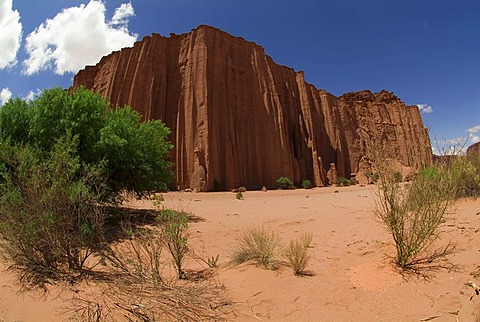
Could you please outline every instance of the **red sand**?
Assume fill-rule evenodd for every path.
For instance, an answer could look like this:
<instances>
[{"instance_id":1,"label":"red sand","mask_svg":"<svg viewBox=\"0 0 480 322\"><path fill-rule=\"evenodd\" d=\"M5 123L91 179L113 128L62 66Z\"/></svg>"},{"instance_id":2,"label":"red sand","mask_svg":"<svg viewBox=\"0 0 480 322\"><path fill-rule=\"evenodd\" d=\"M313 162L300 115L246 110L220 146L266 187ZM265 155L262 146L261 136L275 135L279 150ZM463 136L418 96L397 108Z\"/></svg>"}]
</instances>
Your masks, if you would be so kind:
<instances>
[{"instance_id":1,"label":"red sand","mask_svg":"<svg viewBox=\"0 0 480 322\"><path fill-rule=\"evenodd\" d=\"M361 187L350 187L287 191L249 191L244 194L244 200L235 200L235 193L189 193L173 192L164 194L166 207L189 211L205 220L191 223L191 248L211 256L219 255L218 279L225 285L232 300L238 304L234 306L236 317L231 317L232 321L415 321L438 316L430 321L474 321L473 312L480 302L480 297L475 297L470 301L472 289L464 285L469 279L479 284L480 280L470 275L480 264L480 200L470 200L457 202L455 211L441 228L442 232L436 245L444 246L450 242L457 246L457 252L447 257L451 263L460 266L460 270L453 272L443 270L431 272L431 279L427 280L413 276L402 276L396 270L390 259L395 253L391 237L373 215L373 210L376 186ZM237 266L228 266L237 238L244 229L253 225L264 225L278 232L284 244L306 231L314 235L308 269L312 276L295 277L289 267L281 266L279 270L272 271L247 263ZM55 288L43 296L28 293L19 295L11 277L3 272L0 278L0 321L62 321L61 309L68 294L64 292L59 297ZM141 208L152 208L151 202L132 202L130 206ZM198 265L191 258L186 267Z\"/></svg>"}]
</instances>

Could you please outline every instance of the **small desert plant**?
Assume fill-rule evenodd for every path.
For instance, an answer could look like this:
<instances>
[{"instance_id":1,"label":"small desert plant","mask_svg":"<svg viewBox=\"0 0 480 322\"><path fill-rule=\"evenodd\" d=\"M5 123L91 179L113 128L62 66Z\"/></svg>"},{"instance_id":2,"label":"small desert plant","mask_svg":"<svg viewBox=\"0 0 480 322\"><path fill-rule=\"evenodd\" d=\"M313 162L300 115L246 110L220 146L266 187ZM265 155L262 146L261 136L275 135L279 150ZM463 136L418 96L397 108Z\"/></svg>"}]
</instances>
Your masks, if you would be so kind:
<instances>
[{"instance_id":1,"label":"small desert plant","mask_svg":"<svg viewBox=\"0 0 480 322\"><path fill-rule=\"evenodd\" d=\"M164 244L172 256L174 264L177 270L178 279L184 278L183 265L184 259L188 251L188 214L182 211L178 211L167 209L160 211L160 212L157 218L161 225L161 239Z\"/></svg>"},{"instance_id":2,"label":"small desert plant","mask_svg":"<svg viewBox=\"0 0 480 322\"><path fill-rule=\"evenodd\" d=\"M451 175L446 167L429 168L424 170L408 185L402 185L397 182L394 171L385 160L379 160L377 164L381 181L376 209L376 216L384 223L394 239L397 252L396 263L402 269L408 268L422 260L422 256L435 238L439 227L452 203L455 192L455 186Z\"/></svg>"},{"instance_id":3,"label":"small desert plant","mask_svg":"<svg viewBox=\"0 0 480 322\"><path fill-rule=\"evenodd\" d=\"M379 180L380 176L381 175L377 172L373 172L369 171L371 172L366 172L365 174L369 179L371 182L375 183Z\"/></svg>"},{"instance_id":4,"label":"small desert plant","mask_svg":"<svg viewBox=\"0 0 480 322\"><path fill-rule=\"evenodd\" d=\"M242 186L240 186L237 190L239 191L237 192L242 192L243 193L247 191L246 187Z\"/></svg>"},{"instance_id":5,"label":"small desert plant","mask_svg":"<svg viewBox=\"0 0 480 322\"><path fill-rule=\"evenodd\" d=\"M310 257L307 251L307 246L305 246L305 241L301 239L297 239L290 241L288 245L285 250L285 256L289 263L293 269L295 275L301 275L305 272L305 268L307 267Z\"/></svg>"},{"instance_id":6,"label":"small desert plant","mask_svg":"<svg viewBox=\"0 0 480 322\"><path fill-rule=\"evenodd\" d=\"M349 186L350 184L350 180L347 179L343 177L338 177L337 182L337 186Z\"/></svg>"},{"instance_id":7,"label":"small desert plant","mask_svg":"<svg viewBox=\"0 0 480 322\"><path fill-rule=\"evenodd\" d=\"M268 268L273 269L277 268L276 254L279 246L279 238L278 234L263 226L261 227L254 226L244 231L240 237L234 253L233 263L239 264L251 260L263 265Z\"/></svg>"},{"instance_id":8,"label":"small desert plant","mask_svg":"<svg viewBox=\"0 0 480 322\"><path fill-rule=\"evenodd\" d=\"M209 256L205 254L205 250L203 250L201 254L196 253L195 251L191 250L190 252L190 256L198 262L204 263L205 264L210 268L214 268L218 267L219 255L218 253L216 256Z\"/></svg>"},{"instance_id":9,"label":"small desert plant","mask_svg":"<svg viewBox=\"0 0 480 322\"><path fill-rule=\"evenodd\" d=\"M451 172L457 185L456 190L456 198L476 197L480 196L480 162L472 158L468 159L463 156L456 156L453 161L450 165Z\"/></svg>"},{"instance_id":10,"label":"small desert plant","mask_svg":"<svg viewBox=\"0 0 480 322\"><path fill-rule=\"evenodd\" d=\"M351 185L355 185L359 182L355 179L357 178L352 178L349 180L349 184Z\"/></svg>"},{"instance_id":11,"label":"small desert plant","mask_svg":"<svg viewBox=\"0 0 480 322\"><path fill-rule=\"evenodd\" d=\"M302 187L305 189L311 189L313 187L311 181L307 179L303 181L302 182Z\"/></svg>"},{"instance_id":12,"label":"small desert plant","mask_svg":"<svg viewBox=\"0 0 480 322\"><path fill-rule=\"evenodd\" d=\"M400 171L396 171L393 173L393 177L396 182L402 182L403 178L403 176L401 172Z\"/></svg>"},{"instance_id":13,"label":"small desert plant","mask_svg":"<svg viewBox=\"0 0 480 322\"><path fill-rule=\"evenodd\" d=\"M239 190L236 194L236 198L237 200L241 200L245 199L243 197L243 193L240 191Z\"/></svg>"},{"instance_id":14,"label":"small desert plant","mask_svg":"<svg viewBox=\"0 0 480 322\"><path fill-rule=\"evenodd\" d=\"M277 179L277 183L280 189L285 189L283 190L289 189L293 189L295 188L292 182L289 178L285 177L281 177Z\"/></svg>"},{"instance_id":15,"label":"small desert plant","mask_svg":"<svg viewBox=\"0 0 480 322\"><path fill-rule=\"evenodd\" d=\"M300 237L300 241L301 241L303 246L306 248L310 247L313 240L313 234L311 233L302 233Z\"/></svg>"}]
</instances>

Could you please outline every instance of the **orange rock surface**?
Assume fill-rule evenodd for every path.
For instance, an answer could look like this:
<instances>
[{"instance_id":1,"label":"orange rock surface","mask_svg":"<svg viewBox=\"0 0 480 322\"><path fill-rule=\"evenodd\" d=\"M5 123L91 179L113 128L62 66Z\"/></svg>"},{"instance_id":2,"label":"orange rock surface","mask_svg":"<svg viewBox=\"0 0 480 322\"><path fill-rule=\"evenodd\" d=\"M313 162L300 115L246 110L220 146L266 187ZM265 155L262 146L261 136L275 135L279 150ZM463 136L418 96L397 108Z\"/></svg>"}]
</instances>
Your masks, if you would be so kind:
<instances>
[{"instance_id":1,"label":"orange rock surface","mask_svg":"<svg viewBox=\"0 0 480 322\"><path fill-rule=\"evenodd\" d=\"M480 157L480 142L478 142L468 147L467 151L467 155L469 156L476 157Z\"/></svg>"},{"instance_id":2,"label":"orange rock surface","mask_svg":"<svg viewBox=\"0 0 480 322\"><path fill-rule=\"evenodd\" d=\"M208 26L200 26L189 33L167 37L154 34L135 43L132 48L124 48L105 57L95 66L88 66L74 77L74 87L81 86L99 92L115 106L129 105L142 114L145 120L160 119L173 131L170 138L175 147L170 157L175 164L175 182L170 186L177 189L196 188L201 190L230 189L245 185L248 189L275 188L278 177L289 177L297 186L305 179L310 179L315 186L324 186L328 181L326 174L333 162L339 176L348 178L359 170L359 161L367 154L367 147L373 143L383 146L387 157L394 158L407 167L416 167L433 162L429 137L416 106L408 106L391 93L384 91L374 94L367 90L337 97L306 82L303 73L275 63L259 45Z\"/></svg>"}]
</instances>

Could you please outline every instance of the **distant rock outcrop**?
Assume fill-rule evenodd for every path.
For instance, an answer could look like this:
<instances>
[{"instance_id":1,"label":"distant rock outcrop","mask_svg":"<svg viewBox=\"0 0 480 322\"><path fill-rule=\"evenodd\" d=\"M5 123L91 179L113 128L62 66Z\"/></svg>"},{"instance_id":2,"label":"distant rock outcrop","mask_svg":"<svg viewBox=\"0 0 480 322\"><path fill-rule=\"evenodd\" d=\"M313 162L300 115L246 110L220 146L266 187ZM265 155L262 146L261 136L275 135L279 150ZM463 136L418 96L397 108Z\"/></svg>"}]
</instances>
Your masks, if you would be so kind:
<instances>
[{"instance_id":1,"label":"distant rock outcrop","mask_svg":"<svg viewBox=\"0 0 480 322\"><path fill-rule=\"evenodd\" d=\"M468 156L470 156L480 158L480 142L478 142L468 147L467 152L466 152Z\"/></svg>"},{"instance_id":2,"label":"distant rock outcrop","mask_svg":"<svg viewBox=\"0 0 480 322\"><path fill-rule=\"evenodd\" d=\"M256 44L208 26L200 26L189 33L165 37L155 34L135 43L132 48L124 48L105 57L95 66L86 67L75 76L74 86L82 86L100 93L114 105L129 105L142 114L145 120L160 119L172 130L171 140L175 147L170 157L175 164L176 180L172 187L182 189L190 187L203 190L231 189L242 186L252 189L276 187L278 177L288 177L298 185L303 179L310 179L315 186L324 186L328 181L326 173L333 162L338 176L348 178L359 170L359 162L366 156L368 147L374 144L383 148L387 157L396 159L405 166L414 167L433 162L430 141L417 107L406 105L392 93L363 91L337 97L306 82L303 73L277 64Z\"/></svg>"}]
</instances>

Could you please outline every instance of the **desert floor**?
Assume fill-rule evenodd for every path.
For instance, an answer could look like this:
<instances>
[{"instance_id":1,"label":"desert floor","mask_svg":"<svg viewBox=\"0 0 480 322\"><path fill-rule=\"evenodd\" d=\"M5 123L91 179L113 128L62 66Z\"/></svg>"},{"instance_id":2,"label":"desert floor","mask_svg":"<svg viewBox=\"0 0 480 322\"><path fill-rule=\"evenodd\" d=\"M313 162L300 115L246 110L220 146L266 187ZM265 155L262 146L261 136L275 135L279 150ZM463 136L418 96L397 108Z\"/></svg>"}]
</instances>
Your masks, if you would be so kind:
<instances>
[{"instance_id":1,"label":"desert floor","mask_svg":"<svg viewBox=\"0 0 480 322\"><path fill-rule=\"evenodd\" d=\"M213 256L219 255L218 280L223 283L234 305L235 315L228 319L234 321L428 321L474 321L474 311L480 304L480 295L471 299L472 289L464 284L468 281L480 282L480 278L472 275L480 263L480 200L463 200L456 203L454 211L442 226L440 237L433 246L444 247L451 242L456 248L456 252L448 256L449 263L457 266L456 271L427 269L421 272L426 276L400 274L394 267L390 258L396 254L391 237L373 215L376 186L318 188L310 190L278 191L249 191L244 194L244 200L235 200L235 193L193 193L171 192L164 195L166 207L190 211L201 219L190 224L191 247L198 252ZM247 262L237 266L228 265L238 237L242 231L254 225L265 226L278 232L284 244L304 232L314 234L308 271L310 276L296 277L288 266L282 265L274 272ZM33 293L19 294L12 275L3 272L0 276L0 321L62 321L61 309L66 295L52 287L47 294ZM128 206L143 209L152 207L151 202L132 202ZM186 267L199 265L192 259L188 260Z\"/></svg>"}]
</instances>

